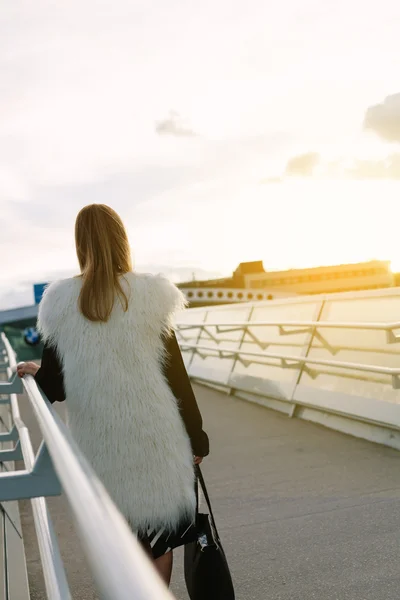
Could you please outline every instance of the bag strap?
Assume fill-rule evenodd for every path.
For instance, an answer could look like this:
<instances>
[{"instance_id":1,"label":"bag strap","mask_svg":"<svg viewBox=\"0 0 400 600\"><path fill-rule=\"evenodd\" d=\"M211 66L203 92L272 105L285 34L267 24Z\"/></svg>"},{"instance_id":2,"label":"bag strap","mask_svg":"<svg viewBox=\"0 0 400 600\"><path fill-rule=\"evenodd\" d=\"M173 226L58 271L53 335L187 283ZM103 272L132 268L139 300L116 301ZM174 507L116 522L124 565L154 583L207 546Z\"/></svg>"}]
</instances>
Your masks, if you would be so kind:
<instances>
[{"instance_id":1,"label":"bag strap","mask_svg":"<svg viewBox=\"0 0 400 600\"><path fill-rule=\"evenodd\" d=\"M204 478L199 465L196 465L196 472L197 480L200 484L209 512L213 526L219 539L219 536L215 521L214 515L212 509L210 500L204 479ZM197 490L197 508L199 504L198 494Z\"/></svg>"}]
</instances>

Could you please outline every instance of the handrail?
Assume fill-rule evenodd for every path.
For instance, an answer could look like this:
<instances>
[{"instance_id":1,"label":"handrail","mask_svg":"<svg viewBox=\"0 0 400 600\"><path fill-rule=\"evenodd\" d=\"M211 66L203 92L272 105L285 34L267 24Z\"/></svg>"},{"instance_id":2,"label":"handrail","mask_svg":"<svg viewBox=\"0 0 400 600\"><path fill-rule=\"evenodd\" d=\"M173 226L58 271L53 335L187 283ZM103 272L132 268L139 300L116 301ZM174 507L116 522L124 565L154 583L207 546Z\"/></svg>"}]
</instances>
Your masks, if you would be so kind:
<instances>
[{"instance_id":1,"label":"handrail","mask_svg":"<svg viewBox=\"0 0 400 600\"><path fill-rule=\"evenodd\" d=\"M73 440L67 428L40 392L33 377L25 374L22 382L30 401L54 467L70 505L85 554L91 567L95 582L103 600L173 600L173 597L162 582L123 518ZM69 595L56 592L63 577L53 564L51 582L55 589L48 590L49 598L70 599ZM50 534L47 538L43 536L43 547L46 553L42 557L44 570L48 568L48 560L54 560L50 553L56 549L49 544L54 540ZM8 341L2 333L2 339L13 361L14 354ZM21 420L18 424L23 431Z\"/></svg>"},{"instance_id":2,"label":"handrail","mask_svg":"<svg viewBox=\"0 0 400 600\"><path fill-rule=\"evenodd\" d=\"M375 365L369 365L358 363L353 363L341 361L335 361L319 359L313 359L309 357L304 357L271 353L249 351L240 349L238 350L222 348L197 344L180 343L181 349L187 349L196 351L201 350L216 352L220 358L236 357L241 355L262 358L269 358L306 365L309 364L319 366L323 366L368 372L379 374L388 375L392 377L392 384L394 389L400 389L400 368L382 367Z\"/></svg>"},{"instance_id":3,"label":"handrail","mask_svg":"<svg viewBox=\"0 0 400 600\"><path fill-rule=\"evenodd\" d=\"M368 330L389 331L393 331L400 328L400 322L384 323L386 322L341 322L319 321L238 321L236 322L220 323L222 322L177 323L176 328L180 330L193 329L209 327L215 327L222 332L226 331L225 327L236 327L241 330L244 327L271 327L275 326L282 327L326 328L337 329Z\"/></svg>"},{"instance_id":4,"label":"handrail","mask_svg":"<svg viewBox=\"0 0 400 600\"><path fill-rule=\"evenodd\" d=\"M34 522L43 571L47 596L53 600L72 600L56 536L45 499L42 497L31 499ZM28 430L21 418L16 394L10 394L10 403L13 422L18 432L25 467L29 472L33 470L35 457ZM14 352L5 334L1 332L1 339L5 348L9 363L6 375L11 376L16 367Z\"/></svg>"}]
</instances>

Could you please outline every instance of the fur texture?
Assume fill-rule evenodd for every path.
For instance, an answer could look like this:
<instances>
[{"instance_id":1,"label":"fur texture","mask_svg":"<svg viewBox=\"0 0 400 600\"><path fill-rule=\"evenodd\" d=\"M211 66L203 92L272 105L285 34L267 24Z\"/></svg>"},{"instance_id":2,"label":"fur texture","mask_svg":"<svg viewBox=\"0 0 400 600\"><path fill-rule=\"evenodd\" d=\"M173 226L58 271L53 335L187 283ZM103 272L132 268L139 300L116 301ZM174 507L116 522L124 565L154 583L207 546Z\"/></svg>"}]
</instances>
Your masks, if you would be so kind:
<instances>
[{"instance_id":1,"label":"fur texture","mask_svg":"<svg viewBox=\"0 0 400 600\"><path fill-rule=\"evenodd\" d=\"M38 326L44 340L56 347L63 366L68 422L72 435L120 510L136 531L159 527L174 529L182 518L193 518L195 509L193 458L189 441L176 401L162 373L163 347L160 337L162 332L170 329L174 313L184 307L185 301L180 291L165 278L129 273L123 277L123 285L130 298L128 312L124 311L117 298L110 319L107 323L93 323L82 316L77 305L81 284L80 277L53 282L46 290L39 307Z\"/></svg>"}]
</instances>

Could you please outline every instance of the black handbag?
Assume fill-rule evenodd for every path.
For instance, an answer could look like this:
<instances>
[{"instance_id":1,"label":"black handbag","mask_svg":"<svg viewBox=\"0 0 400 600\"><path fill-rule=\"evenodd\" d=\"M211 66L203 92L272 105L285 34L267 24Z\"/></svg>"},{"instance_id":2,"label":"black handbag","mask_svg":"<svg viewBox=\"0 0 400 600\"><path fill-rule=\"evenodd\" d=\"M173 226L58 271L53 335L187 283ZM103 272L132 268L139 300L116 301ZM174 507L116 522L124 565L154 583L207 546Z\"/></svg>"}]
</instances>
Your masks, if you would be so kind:
<instances>
[{"instance_id":1,"label":"black handbag","mask_svg":"<svg viewBox=\"0 0 400 600\"><path fill-rule=\"evenodd\" d=\"M236 600L230 571L217 529L205 483L200 469L197 465L196 471L197 477L197 499L198 497L198 484L200 484L210 514L201 513L197 509L196 520L197 539L193 542L186 545L184 555L184 571L186 584L190 600Z\"/></svg>"}]
</instances>

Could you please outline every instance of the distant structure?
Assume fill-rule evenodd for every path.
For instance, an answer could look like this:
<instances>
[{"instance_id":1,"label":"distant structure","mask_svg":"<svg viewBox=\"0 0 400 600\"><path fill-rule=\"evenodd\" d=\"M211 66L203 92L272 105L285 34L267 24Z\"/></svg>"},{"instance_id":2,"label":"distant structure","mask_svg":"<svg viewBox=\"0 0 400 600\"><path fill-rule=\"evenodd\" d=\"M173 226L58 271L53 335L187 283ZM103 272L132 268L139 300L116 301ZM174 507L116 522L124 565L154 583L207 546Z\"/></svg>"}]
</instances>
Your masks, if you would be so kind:
<instances>
[{"instance_id":1,"label":"distant structure","mask_svg":"<svg viewBox=\"0 0 400 600\"><path fill-rule=\"evenodd\" d=\"M275 287L270 288L266 286L262 288L252 289L247 285L246 276L265 273L262 261L240 263L231 277L210 280L194 281L179 283L178 286L185 295L188 300L191 307L200 306L206 306L220 304L228 304L278 299L296 295L296 293L284 291Z\"/></svg>"},{"instance_id":2,"label":"distant structure","mask_svg":"<svg viewBox=\"0 0 400 600\"><path fill-rule=\"evenodd\" d=\"M281 290L297 294L315 294L377 289L396 286L395 276L391 271L389 261L371 261L366 263L349 264L303 269L295 269L284 271L267 271L256 273L249 273L245 275L245 287L253 289L273 288L277 287Z\"/></svg>"},{"instance_id":3,"label":"distant structure","mask_svg":"<svg viewBox=\"0 0 400 600\"><path fill-rule=\"evenodd\" d=\"M205 306L221 304L241 303L255 301L270 300L291 296L294 294L272 290L266 291L262 290L252 291L241 288L221 287L202 287L194 286L189 288L184 284L178 284L178 286L185 295L191 307L198 306Z\"/></svg>"},{"instance_id":4,"label":"distant structure","mask_svg":"<svg viewBox=\"0 0 400 600\"><path fill-rule=\"evenodd\" d=\"M265 271L262 261L240 263L231 277L212 280L187 282L179 284L180 289L184 292L189 301L191 306L204 306L212 304L229 303L259 300L269 300L301 294L315 294L376 289L392 287L400 284L400 278L392 273L389 261L373 261L362 263L280 271Z\"/></svg>"}]
</instances>

